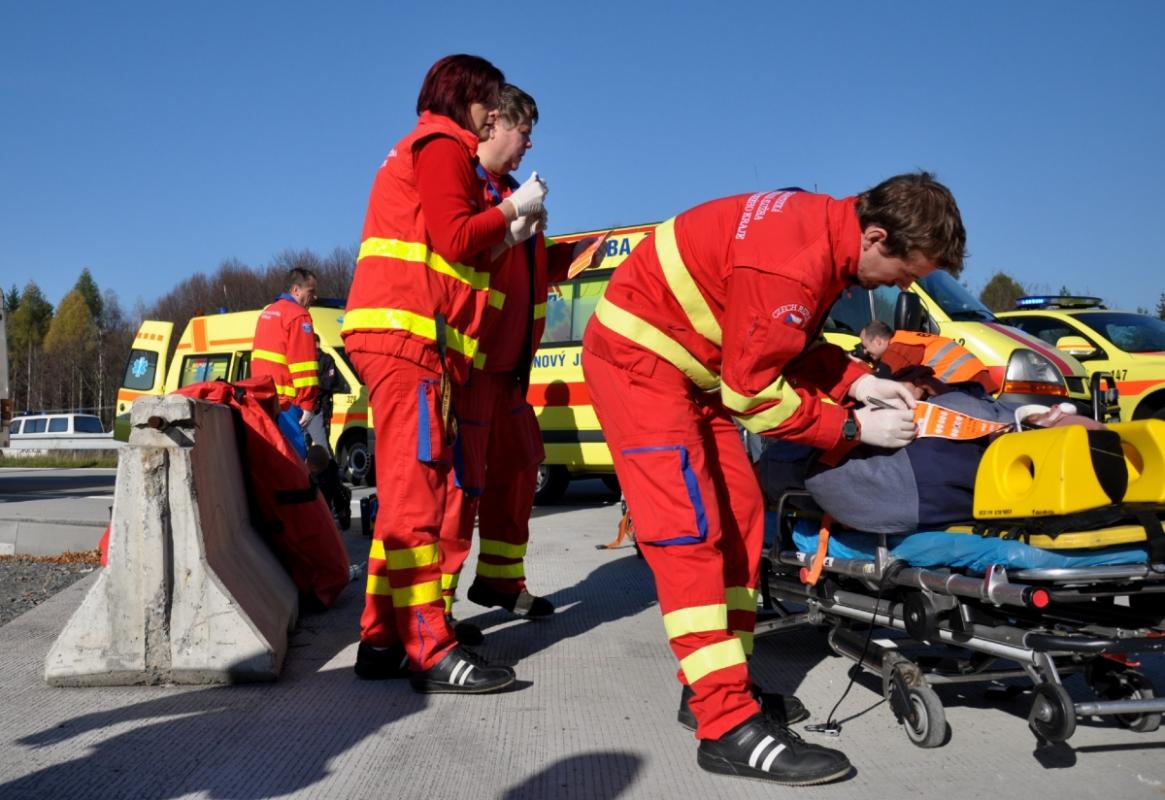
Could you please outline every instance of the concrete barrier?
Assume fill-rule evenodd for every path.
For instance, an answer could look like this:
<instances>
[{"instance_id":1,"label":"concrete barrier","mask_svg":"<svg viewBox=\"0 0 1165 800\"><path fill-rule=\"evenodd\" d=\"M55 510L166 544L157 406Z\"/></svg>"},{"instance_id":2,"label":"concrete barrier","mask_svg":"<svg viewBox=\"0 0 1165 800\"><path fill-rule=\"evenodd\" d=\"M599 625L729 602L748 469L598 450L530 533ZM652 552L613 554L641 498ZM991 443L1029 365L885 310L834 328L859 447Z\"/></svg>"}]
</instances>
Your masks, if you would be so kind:
<instances>
[{"instance_id":1,"label":"concrete barrier","mask_svg":"<svg viewBox=\"0 0 1165 800\"><path fill-rule=\"evenodd\" d=\"M250 524L230 409L175 395L160 398L141 398L131 408L131 438L120 454L111 527L109 563L62 632L46 658L45 679L50 685L65 686L174 683L195 684L274 680L279 674L297 614L297 592L285 571Z\"/></svg>"}]
</instances>

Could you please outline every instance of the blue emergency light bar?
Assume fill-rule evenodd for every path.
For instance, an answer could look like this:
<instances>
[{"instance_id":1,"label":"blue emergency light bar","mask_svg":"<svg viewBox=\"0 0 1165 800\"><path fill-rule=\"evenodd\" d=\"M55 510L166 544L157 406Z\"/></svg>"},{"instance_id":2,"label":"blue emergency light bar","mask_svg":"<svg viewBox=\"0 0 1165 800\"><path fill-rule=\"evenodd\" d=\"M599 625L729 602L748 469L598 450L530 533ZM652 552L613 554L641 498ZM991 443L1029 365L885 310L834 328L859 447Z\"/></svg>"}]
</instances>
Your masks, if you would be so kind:
<instances>
[{"instance_id":1,"label":"blue emergency light bar","mask_svg":"<svg viewBox=\"0 0 1165 800\"><path fill-rule=\"evenodd\" d=\"M1087 308L1105 308L1102 298L1089 296L1026 296L1016 299L1016 309L1021 310L1044 308L1080 309Z\"/></svg>"}]
</instances>

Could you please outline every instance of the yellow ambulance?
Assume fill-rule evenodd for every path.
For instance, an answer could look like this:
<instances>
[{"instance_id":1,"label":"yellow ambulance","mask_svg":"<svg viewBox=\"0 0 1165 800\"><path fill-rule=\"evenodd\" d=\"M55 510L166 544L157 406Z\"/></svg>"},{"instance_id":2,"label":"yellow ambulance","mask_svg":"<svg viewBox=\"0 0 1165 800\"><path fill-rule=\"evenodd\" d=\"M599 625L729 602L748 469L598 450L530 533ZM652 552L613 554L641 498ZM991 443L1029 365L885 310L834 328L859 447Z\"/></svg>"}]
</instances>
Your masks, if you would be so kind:
<instances>
[{"instance_id":1,"label":"yellow ambulance","mask_svg":"<svg viewBox=\"0 0 1165 800\"><path fill-rule=\"evenodd\" d=\"M130 406L137 397L164 394L197 382L220 379L235 381L249 377L253 335L260 310L255 310L193 317L172 349L173 322L144 320L135 337L117 397L114 431L115 439L128 440ZM341 469L352 483L374 485L375 477L372 455L374 443L367 393L345 355L340 333L344 310L340 305L322 301L310 309L314 327L320 338L321 349L334 359L342 382L334 395L330 440Z\"/></svg>"}]
</instances>

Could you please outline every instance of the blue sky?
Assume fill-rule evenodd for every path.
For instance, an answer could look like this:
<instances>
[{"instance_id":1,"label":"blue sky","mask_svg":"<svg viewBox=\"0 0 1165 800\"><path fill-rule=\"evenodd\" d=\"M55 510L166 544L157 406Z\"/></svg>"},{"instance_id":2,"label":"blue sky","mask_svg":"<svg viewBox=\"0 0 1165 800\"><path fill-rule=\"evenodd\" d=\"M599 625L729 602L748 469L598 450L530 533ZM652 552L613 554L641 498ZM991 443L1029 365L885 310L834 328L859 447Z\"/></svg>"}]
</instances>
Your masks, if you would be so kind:
<instances>
[{"instance_id":1,"label":"blue sky","mask_svg":"<svg viewBox=\"0 0 1165 800\"><path fill-rule=\"evenodd\" d=\"M114 288L126 309L152 301L193 272L211 272L227 257L260 267L284 248L311 248L322 255L357 242L372 174L391 145L411 127L419 84L431 62L450 52L473 52L487 57L538 100L542 118L520 176L536 168L550 184L551 233L656 221L712 197L794 184L839 196L855 193L890 175L920 167L932 170L953 189L964 213L971 255L964 278L976 292L997 269L1045 292L1068 288L1103 296L1112 306L1153 308L1165 286L1160 195L1165 183L1165 2L841 2L501 4L353 2L3 2L0 6L0 287L35 280L56 304L88 266L101 289Z\"/></svg>"}]
</instances>

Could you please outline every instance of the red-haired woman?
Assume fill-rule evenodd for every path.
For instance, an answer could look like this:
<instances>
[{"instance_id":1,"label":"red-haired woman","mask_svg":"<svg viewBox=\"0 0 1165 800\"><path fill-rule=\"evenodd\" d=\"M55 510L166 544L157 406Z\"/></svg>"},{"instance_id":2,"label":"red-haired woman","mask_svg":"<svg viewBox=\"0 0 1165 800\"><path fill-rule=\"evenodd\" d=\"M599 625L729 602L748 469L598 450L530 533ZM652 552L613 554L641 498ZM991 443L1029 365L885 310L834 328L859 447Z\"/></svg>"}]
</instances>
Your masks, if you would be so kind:
<instances>
[{"instance_id":1,"label":"red-haired woman","mask_svg":"<svg viewBox=\"0 0 1165 800\"><path fill-rule=\"evenodd\" d=\"M471 369L485 360L477 345L484 312L490 301L489 251L528 238L542 214L545 185L534 175L502 205L491 207L484 202L475 168L477 146L494 124L503 73L481 57L454 54L437 61L426 75L417 101L418 125L392 148L374 180L343 328L346 351L369 391L372 419L377 429L375 456L380 505L369 562L368 584L356 668L359 677L374 679L409 676L414 689L424 692L484 693L504 688L515 680L512 668L488 665L481 657L458 646L446 618L441 592L438 539L455 456L449 408L451 385L464 383Z\"/></svg>"}]
</instances>

